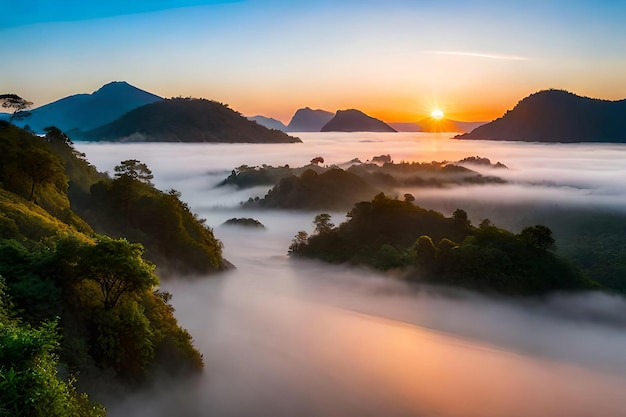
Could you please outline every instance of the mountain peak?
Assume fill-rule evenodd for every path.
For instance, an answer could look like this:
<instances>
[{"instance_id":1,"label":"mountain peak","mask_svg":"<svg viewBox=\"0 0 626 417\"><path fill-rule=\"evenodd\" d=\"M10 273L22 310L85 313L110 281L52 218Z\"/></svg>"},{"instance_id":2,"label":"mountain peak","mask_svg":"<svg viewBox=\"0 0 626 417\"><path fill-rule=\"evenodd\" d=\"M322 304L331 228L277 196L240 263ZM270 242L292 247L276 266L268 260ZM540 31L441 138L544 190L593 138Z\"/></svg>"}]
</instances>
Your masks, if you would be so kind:
<instances>
[{"instance_id":1,"label":"mountain peak","mask_svg":"<svg viewBox=\"0 0 626 417\"><path fill-rule=\"evenodd\" d=\"M519 101L514 108L506 112L503 116L468 133L457 137L463 139L508 140L521 141L556 142L615 142L622 143L626 142L626 135L623 128L626 115L626 100L612 101L580 96L564 90L549 89L536 92Z\"/></svg>"},{"instance_id":2,"label":"mountain peak","mask_svg":"<svg viewBox=\"0 0 626 417\"><path fill-rule=\"evenodd\" d=\"M321 132L326 131L361 132L396 132L396 130L380 120L372 117L356 109L347 109L345 110L338 110L335 116L327 123L322 127Z\"/></svg>"}]
</instances>

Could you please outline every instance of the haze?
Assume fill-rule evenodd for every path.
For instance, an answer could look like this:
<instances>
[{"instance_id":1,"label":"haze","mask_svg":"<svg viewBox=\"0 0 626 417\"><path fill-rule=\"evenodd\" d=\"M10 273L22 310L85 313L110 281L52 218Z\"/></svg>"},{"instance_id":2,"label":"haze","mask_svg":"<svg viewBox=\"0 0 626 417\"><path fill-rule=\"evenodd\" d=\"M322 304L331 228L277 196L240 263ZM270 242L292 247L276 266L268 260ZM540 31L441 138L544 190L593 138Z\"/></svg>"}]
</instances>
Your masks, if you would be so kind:
<instances>
[{"instance_id":1,"label":"haze","mask_svg":"<svg viewBox=\"0 0 626 417\"><path fill-rule=\"evenodd\" d=\"M93 92L107 82L120 79L164 97L191 96L223 101L249 117L260 113L287 122L297 108L308 106L330 110L358 108L375 117L391 122L414 122L428 116L434 108L440 108L450 119L483 122L499 117L522 98L541 89L560 88L582 95L614 100L626 97L626 58L623 52L626 12L623 1L552 0L504 1L330 1L326 0L298 1L272 0L224 1L206 0L86 2L41 0L6 3L0 21L3 64L0 70L0 91L19 94L39 106L72 94Z\"/></svg>"},{"instance_id":2,"label":"haze","mask_svg":"<svg viewBox=\"0 0 626 417\"><path fill-rule=\"evenodd\" d=\"M269 186L240 191L213 187L237 166L262 164L300 166L321 155L328 164L342 164L356 157L364 161L376 155L390 154L395 161L455 160L477 155L506 164L510 169L484 172L508 179L510 184L436 190L412 189L418 205L447 208L447 214L464 203L473 222L481 220L471 207L483 209L485 202L530 207L557 205L570 209L582 207L623 211L625 186L619 174L626 172L626 145L551 145L452 140L427 134L300 134L304 144L282 145L76 144L99 169L111 171L123 159L136 158L146 162L155 174L154 182L160 189L177 188L183 199L211 225L225 246L225 256L238 268L219 277L165 281L162 286L173 293L177 318L192 334L207 364L201 377L173 385L171 380L158 380L153 388L133 395L108 410L112 416L290 415L393 416L626 416L626 361L622 352L626 342L626 305L624 298L596 293L573 295L557 294L547 298L503 301L456 290L409 286L402 281L366 270L289 259L285 252L297 230L311 231L314 214L279 211L250 211L239 209L238 202L266 192ZM263 231L224 227L220 224L230 217L255 217L268 227ZM344 212L333 214L335 223L342 222Z\"/></svg>"}]
</instances>

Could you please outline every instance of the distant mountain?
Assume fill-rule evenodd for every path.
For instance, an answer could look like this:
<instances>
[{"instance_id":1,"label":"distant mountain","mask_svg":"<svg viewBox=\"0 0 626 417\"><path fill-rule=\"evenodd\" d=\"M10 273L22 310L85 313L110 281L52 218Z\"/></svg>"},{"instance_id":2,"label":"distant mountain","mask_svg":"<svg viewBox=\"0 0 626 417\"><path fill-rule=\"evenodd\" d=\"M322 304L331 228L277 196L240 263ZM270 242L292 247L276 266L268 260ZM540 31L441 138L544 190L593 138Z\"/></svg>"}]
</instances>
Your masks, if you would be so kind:
<instances>
[{"instance_id":1,"label":"distant mountain","mask_svg":"<svg viewBox=\"0 0 626 417\"><path fill-rule=\"evenodd\" d=\"M281 130L282 131L287 131L287 126L278 120L273 118L266 117L261 115L247 117L248 120L254 121L263 126L269 129Z\"/></svg>"},{"instance_id":2,"label":"distant mountain","mask_svg":"<svg viewBox=\"0 0 626 417\"><path fill-rule=\"evenodd\" d=\"M162 98L133 86L123 81L117 81L106 84L92 94L79 94L66 97L35 109L31 111L31 116L20 121L15 124L21 126L29 125L32 130L38 133L42 133L44 128L53 125L66 132L74 130L86 130L93 129L107 123L111 122L129 111L140 106L162 100Z\"/></svg>"},{"instance_id":3,"label":"distant mountain","mask_svg":"<svg viewBox=\"0 0 626 417\"><path fill-rule=\"evenodd\" d=\"M350 109L346 110L339 110L333 118L321 128L322 132L334 131L351 132L367 131L370 132L396 132L396 130L380 120L374 118L356 109Z\"/></svg>"},{"instance_id":4,"label":"distant mountain","mask_svg":"<svg viewBox=\"0 0 626 417\"><path fill-rule=\"evenodd\" d=\"M318 109L316 110L306 107L297 110L287 127L287 131L292 132L317 132L321 131L321 128L334 117L334 113Z\"/></svg>"},{"instance_id":5,"label":"distant mountain","mask_svg":"<svg viewBox=\"0 0 626 417\"><path fill-rule=\"evenodd\" d=\"M283 132L269 129L245 118L239 113L218 102L202 99L176 98L163 100L134 109L113 122L77 136L78 139L93 141L139 142L209 142L232 143L286 143L301 142L300 139L290 136Z\"/></svg>"},{"instance_id":6,"label":"distant mountain","mask_svg":"<svg viewBox=\"0 0 626 417\"><path fill-rule=\"evenodd\" d=\"M563 90L545 90L533 94L520 101L514 108L498 119L477 128L468 133L456 136L461 139L474 139L520 141L555 142L609 142L626 143L626 100L612 101L582 97Z\"/></svg>"}]
</instances>

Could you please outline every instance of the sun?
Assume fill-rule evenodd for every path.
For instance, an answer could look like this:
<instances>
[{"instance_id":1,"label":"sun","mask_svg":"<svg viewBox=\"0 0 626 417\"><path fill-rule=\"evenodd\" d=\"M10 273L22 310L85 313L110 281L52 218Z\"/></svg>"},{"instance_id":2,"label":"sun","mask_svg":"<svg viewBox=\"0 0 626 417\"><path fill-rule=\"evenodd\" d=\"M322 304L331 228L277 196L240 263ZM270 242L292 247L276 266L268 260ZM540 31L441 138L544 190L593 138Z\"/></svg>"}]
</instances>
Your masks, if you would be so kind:
<instances>
[{"instance_id":1,"label":"sun","mask_svg":"<svg viewBox=\"0 0 626 417\"><path fill-rule=\"evenodd\" d=\"M444 116L444 114L442 110L435 108L437 109L432 110L432 111L430 114L431 117L437 120L439 120L443 118Z\"/></svg>"}]
</instances>

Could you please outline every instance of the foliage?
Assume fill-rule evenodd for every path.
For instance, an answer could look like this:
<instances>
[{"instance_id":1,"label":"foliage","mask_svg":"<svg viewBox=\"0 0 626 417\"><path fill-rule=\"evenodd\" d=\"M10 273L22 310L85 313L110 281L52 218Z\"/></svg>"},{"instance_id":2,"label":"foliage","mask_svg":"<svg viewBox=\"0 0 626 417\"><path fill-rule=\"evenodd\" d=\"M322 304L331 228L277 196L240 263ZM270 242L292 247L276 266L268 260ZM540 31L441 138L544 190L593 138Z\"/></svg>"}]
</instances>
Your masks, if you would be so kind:
<instances>
[{"instance_id":1,"label":"foliage","mask_svg":"<svg viewBox=\"0 0 626 417\"><path fill-rule=\"evenodd\" d=\"M415 206L411 201L391 199L381 193L370 202L357 203L347 216L349 220L336 227L316 227L315 235L307 236L305 232L299 232L289 249L290 254L318 258L331 262L349 262L369 265L378 269L405 268L410 278L440 284L462 286L482 291L513 295L539 294L557 290L592 288L596 285L584 278L580 271L552 252L554 242L550 229L541 225L526 228L518 235L496 227L487 219L477 228L472 226L465 211L458 208L450 218L445 218L442 214ZM329 219L322 214L313 223L323 223Z\"/></svg>"},{"instance_id":2,"label":"foliage","mask_svg":"<svg viewBox=\"0 0 626 417\"><path fill-rule=\"evenodd\" d=\"M142 249L140 245L101 236L95 243L69 238L53 240L27 248L16 241L3 241L0 245L0 274L6 277L7 291L15 305L15 311L25 320L35 326L60 316L64 334L61 358L74 369L79 370L94 365L99 368L112 369L125 381L141 381L151 369L180 367L189 370L202 368L202 356L193 348L191 338L176 322L168 299L155 290L159 279L153 274L154 266L141 258ZM175 363L162 363L158 352L169 352L167 357Z\"/></svg>"},{"instance_id":3,"label":"foliage","mask_svg":"<svg viewBox=\"0 0 626 417\"><path fill-rule=\"evenodd\" d=\"M336 209L348 207L358 201L371 198L377 191L356 175L339 169L331 169L321 174L311 169L307 169L299 177L293 176L282 178L279 183L268 192L264 198L258 201L249 200L245 206L258 206L268 208L282 208L310 210L315 209Z\"/></svg>"},{"instance_id":4,"label":"foliage","mask_svg":"<svg viewBox=\"0 0 626 417\"><path fill-rule=\"evenodd\" d=\"M113 122L92 130L81 135L81 139L98 141L107 140L174 142L216 142L239 143L288 143L301 142L299 138L292 137L281 131L266 128L254 122L247 119L237 112L220 103L204 99L174 98L159 101L139 107L130 111Z\"/></svg>"},{"instance_id":5,"label":"foliage","mask_svg":"<svg viewBox=\"0 0 626 417\"><path fill-rule=\"evenodd\" d=\"M114 169L116 173L114 178L117 180L136 181L151 185L151 181L153 177L151 170L147 166L147 165L135 159L122 161L118 166L117 164Z\"/></svg>"},{"instance_id":6,"label":"foliage","mask_svg":"<svg viewBox=\"0 0 626 417\"><path fill-rule=\"evenodd\" d=\"M55 152L50 142L14 126L0 130L0 183L4 189L11 192L40 206L53 216L79 229L87 231L91 228L71 210L67 193L68 189L68 179L66 175L63 162Z\"/></svg>"},{"instance_id":7,"label":"foliage","mask_svg":"<svg viewBox=\"0 0 626 417\"><path fill-rule=\"evenodd\" d=\"M98 225L97 232L114 236L123 236L129 240L141 243L146 248L146 258L158 264L160 273L195 274L204 274L214 272L224 268L221 242L215 238L212 230L204 224L204 220L198 218L180 198L180 193L173 189L165 194L146 182L148 178L134 178L134 174L123 174L112 180L101 181L93 185L88 199L78 212L92 224ZM138 161L131 166L136 167L144 165Z\"/></svg>"},{"instance_id":8,"label":"foliage","mask_svg":"<svg viewBox=\"0 0 626 417\"><path fill-rule=\"evenodd\" d=\"M2 94L0 97L0 102L2 103L2 107L8 109L15 109L8 121L9 126L14 120L20 120L29 116L30 116L30 113L26 111L33 103L26 100L15 94Z\"/></svg>"},{"instance_id":9,"label":"foliage","mask_svg":"<svg viewBox=\"0 0 626 417\"><path fill-rule=\"evenodd\" d=\"M60 344L56 322L45 322L36 328L23 324L15 318L2 276L0 276L0 416L66 416L89 417L102 416L106 413L101 406L90 402L85 394L78 394L75 389L73 376L66 381L61 380L58 374L58 358L56 353Z\"/></svg>"},{"instance_id":10,"label":"foliage","mask_svg":"<svg viewBox=\"0 0 626 417\"><path fill-rule=\"evenodd\" d=\"M241 226L253 228L258 228L263 229L266 227L262 223L255 219L251 218L231 218L224 222L223 225L232 226Z\"/></svg>"}]
</instances>

